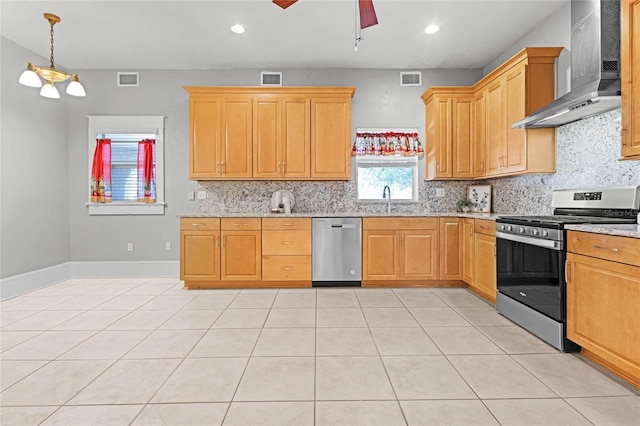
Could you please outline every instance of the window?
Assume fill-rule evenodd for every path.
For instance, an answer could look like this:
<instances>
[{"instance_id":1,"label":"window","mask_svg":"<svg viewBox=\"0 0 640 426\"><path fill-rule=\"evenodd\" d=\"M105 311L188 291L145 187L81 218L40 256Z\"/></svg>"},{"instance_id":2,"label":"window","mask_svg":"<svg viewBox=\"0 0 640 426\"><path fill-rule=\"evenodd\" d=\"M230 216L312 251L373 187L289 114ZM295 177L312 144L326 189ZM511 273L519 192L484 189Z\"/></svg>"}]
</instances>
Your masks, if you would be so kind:
<instances>
[{"instance_id":1,"label":"window","mask_svg":"<svg viewBox=\"0 0 640 426\"><path fill-rule=\"evenodd\" d=\"M389 156L356 156L357 182L358 200L383 200L383 193L384 187L388 185L391 191L391 198L397 200L418 201L418 178L417 157Z\"/></svg>"},{"instance_id":2,"label":"window","mask_svg":"<svg viewBox=\"0 0 640 426\"><path fill-rule=\"evenodd\" d=\"M164 214L164 165L163 161L164 117L160 116L89 116L88 147L88 188L89 200L88 207L90 215L155 214ZM92 187L92 181L97 141L108 141L108 148L101 151L101 161L106 173L110 178L110 185L104 185L101 179L100 190L107 188L106 192L110 194L110 200L105 201L104 197L96 196L96 186ZM151 186L149 182L156 182ZM103 182L109 181L106 177Z\"/></svg>"}]
</instances>

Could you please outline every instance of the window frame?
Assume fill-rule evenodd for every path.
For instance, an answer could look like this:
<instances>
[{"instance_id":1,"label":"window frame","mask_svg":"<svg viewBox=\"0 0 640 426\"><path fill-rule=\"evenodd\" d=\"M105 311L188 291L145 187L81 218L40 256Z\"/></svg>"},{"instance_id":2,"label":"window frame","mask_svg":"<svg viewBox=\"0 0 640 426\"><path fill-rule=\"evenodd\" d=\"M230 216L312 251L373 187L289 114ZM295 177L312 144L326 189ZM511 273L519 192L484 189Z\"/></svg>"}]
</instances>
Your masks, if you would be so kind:
<instances>
[{"instance_id":1,"label":"window frame","mask_svg":"<svg viewBox=\"0 0 640 426\"><path fill-rule=\"evenodd\" d=\"M86 179L87 183L86 190L88 215L164 215L166 205L164 197L164 122L166 117L162 116L87 116L88 120L87 169ZM91 203L91 174L97 134L155 134L156 154L156 203L150 203L126 201L113 201L109 203Z\"/></svg>"},{"instance_id":2,"label":"window frame","mask_svg":"<svg viewBox=\"0 0 640 426\"><path fill-rule=\"evenodd\" d=\"M378 203L384 201L381 193L380 198L360 198L359 187L359 168L385 167L412 168L412 199L392 199L396 203L419 203L419 179L418 156L402 156L398 155L386 156L381 155L377 156L365 155L367 156L356 156L355 174L356 186L356 198L357 202L374 202Z\"/></svg>"}]
</instances>

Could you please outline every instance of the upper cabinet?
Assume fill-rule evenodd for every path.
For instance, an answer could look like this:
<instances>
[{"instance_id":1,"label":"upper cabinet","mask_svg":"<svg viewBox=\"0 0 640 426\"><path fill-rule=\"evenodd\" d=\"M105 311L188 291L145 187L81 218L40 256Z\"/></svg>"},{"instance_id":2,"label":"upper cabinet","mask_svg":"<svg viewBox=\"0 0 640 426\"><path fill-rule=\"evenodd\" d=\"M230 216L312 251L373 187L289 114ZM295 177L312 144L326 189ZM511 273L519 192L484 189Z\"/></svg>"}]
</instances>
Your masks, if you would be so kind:
<instances>
[{"instance_id":1,"label":"upper cabinet","mask_svg":"<svg viewBox=\"0 0 640 426\"><path fill-rule=\"evenodd\" d=\"M633 159L640 160L640 49L633 40L640 40L640 0L622 0L621 24L622 28L621 51L621 64L622 128L622 145L621 154L623 159Z\"/></svg>"},{"instance_id":2,"label":"upper cabinet","mask_svg":"<svg viewBox=\"0 0 640 426\"><path fill-rule=\"evenodd\" d=\"M474 102L473 91L466 87L432 87L421 96L425 102L426 118L426 136L427 140L426 163L426 179L458 179L472 178L474 174L474 157L472 131L473 110Z\"/></svg>"},{"instance_id":3,"label":"upper cabinet","mask_svg":"<svg viewBox=\"0 0 640 426\"><path fill-rule=\"evenodd\" d=\"M555 129L512 129L510 125L554 100L555 60L563 48L545 48L525 48L471 87L430 88L422 95L426 107L427 153L433 152L433 161L427 161L427 179L453 179L482 178L490 176L507 176L530 173L546 173L555 172ZM451 98L450 105L444 107L442 98L438 101L437 92L445 96L447 90ZM463 104L454 106L459 98L459 92L464 94ZM447 172L438 171L448 166ZM467 112L471 116L466 119Z\"/></svg>"},{"instance_id":4,"label":"upper cabinet","mask_svg":"<svg viewBox=\"0 0 640 426\"><path fill-rule=\"evenodd\" d=\"M207 179L211 178L226 179L244 179L252 177L252 150L251 145L252 137L251 133L252 125L251 121L252 111L251 97L239 95L233 96L217 96L192 98L190 102L190 125L191 129L190 148L190 178L195 179Z\"/></svg>"},{"instance_id":5,"label":"upper cabinet","mask_svg":"<svg viewBox=\"0 0 640 426\"><path fill-rule=\"evenodd\" d=\"M355 91L354 87L282 87L274 88L252 87L185 87L190 96L190 180L284 179L313 180L350 180L350 165L351 99Z\"/></svg>"}]
</instances>

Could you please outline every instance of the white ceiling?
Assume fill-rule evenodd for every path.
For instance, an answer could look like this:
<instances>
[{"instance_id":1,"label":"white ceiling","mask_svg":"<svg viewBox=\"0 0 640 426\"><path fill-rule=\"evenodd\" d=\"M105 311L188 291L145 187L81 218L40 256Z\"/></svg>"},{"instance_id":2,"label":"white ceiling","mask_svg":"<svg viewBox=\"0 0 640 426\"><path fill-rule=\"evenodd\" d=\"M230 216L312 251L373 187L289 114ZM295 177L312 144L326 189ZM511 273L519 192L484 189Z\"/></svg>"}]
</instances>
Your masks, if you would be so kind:
<instances>
[{"instance_id":1,"label":"white ceiling","mask_svg":"<svg viewBox=\"0 0 640 426\"><path fill-rule=\"evenodd\" d=\"M381 68L404 69L454 68L482 68L533 28L564 5L569 0L509 0L489 1L373 0L380 24L363 30L358 52L354 51L356 0L301 0L284 11L268 0L200 1L92 1L59 1L1 0L0 5L0 33L5 37L45 57L49 57L49 25L42 15L46 11L61 16L61 23L55 26L55 64L72 69L198 69L253 68L271 69L288 68ZM249 28L244 35L234 35L228 28L235 23L242 23ZM425 35L424 28L431 23L438 23L442 29L434 35Z\"/></svg>"}]
</instances>

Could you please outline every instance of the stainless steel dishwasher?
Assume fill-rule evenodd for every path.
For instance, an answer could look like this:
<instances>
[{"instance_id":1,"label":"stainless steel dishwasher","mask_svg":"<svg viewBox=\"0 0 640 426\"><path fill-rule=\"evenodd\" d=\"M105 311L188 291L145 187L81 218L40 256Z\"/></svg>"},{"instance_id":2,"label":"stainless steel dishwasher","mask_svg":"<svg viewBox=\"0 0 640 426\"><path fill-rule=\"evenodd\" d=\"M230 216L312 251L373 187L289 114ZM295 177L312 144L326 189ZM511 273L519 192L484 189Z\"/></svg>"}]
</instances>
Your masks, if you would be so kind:
<instances>
[{"instance_id":1,"label":"stainless steel dishwasher","mask_svg":"<svg viewBox=\"0 0 640 426\"><path fill-rule=\"evenodd\" d=\"M362 218L312 218L312 283L313 287L328 286L360 286L362 277Z\"/></svg>"}]
</instances>

